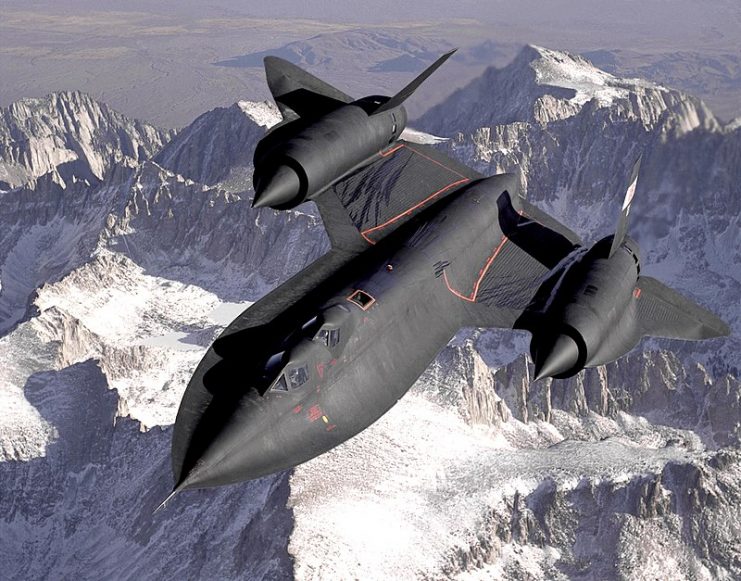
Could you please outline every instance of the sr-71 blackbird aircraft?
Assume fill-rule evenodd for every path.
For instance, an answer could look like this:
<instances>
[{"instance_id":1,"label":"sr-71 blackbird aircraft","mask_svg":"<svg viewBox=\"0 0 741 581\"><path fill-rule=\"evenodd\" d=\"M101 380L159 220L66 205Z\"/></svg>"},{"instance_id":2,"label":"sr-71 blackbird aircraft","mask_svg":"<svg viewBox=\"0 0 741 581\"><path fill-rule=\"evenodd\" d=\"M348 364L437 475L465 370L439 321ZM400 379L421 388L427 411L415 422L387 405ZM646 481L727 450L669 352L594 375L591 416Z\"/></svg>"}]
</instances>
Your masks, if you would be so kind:
<instances>
[{"instance_id":1,"label":"sr-71 blackbird aircraft","mask_svg":"<svg viewBox=\"0 0 741 581\"><path fill-rule=\"evenodd\" d=\"M371 96L356 100L288 62L272 56L265 59L267 82L284 119L259 142L254 155L254 206L288 209L312 199L317 205L331 243L330 251L241 313L217 339L201 361L186 390L175 422L172 450L175 491L224 485L264 476L303 463L356 435L389 410L405 393L445 345L463 327L497 327L529 330L535 378L564 378L624 356L645 335L696 340L727 335L730 330L719 318L652 278L640 275L639 245L625 233L641 160L633 168L615 234L586 247L575 233L528 202L520 194L516 177L508 174L485 177L432 148L398 139L408 119L402 102L453 53L448 52L394 97Z\"/></svg>"}]
</instances>

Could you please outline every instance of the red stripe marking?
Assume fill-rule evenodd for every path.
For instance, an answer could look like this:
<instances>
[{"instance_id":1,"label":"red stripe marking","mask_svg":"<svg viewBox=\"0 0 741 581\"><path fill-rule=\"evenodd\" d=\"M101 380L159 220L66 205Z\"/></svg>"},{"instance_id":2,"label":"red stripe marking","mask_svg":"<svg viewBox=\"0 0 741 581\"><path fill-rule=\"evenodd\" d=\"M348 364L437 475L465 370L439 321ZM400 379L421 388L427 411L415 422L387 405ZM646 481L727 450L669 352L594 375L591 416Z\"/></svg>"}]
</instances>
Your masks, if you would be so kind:
<instances>
[{"instance_id":1,"label":"red stripe marking","mask_svg":"<svg viewBox=\"0 0 741 581\"><path fill-rule=\"evenodd\" d=\"M300 405L298 405L293 408L293 413L296 414L300 413L302 409L302 406Z\"/></svg>"},{"instance_id":2,"label":"red stripe marking","mask_svg":"<svg viewBox=\"0 0 741 581\"><path fill-rule=\"evenodd\" d=\"M446 270L443 271L443 277L446 285L449 291L460 298L469 302L475 302L479 289L481 283L491 265L498 255L506 242L509 240L506 236L503 236L499 244L491 255L487 260L485 264L479 272L479 276L474 285L472 292L468 295L464 295L450 286Z\"/></svg>"},{"instance_id":3,"label":"red stripe marking","mask_svg":"<svg viewBox=\"0 0 741 581\"><path fill-rule=\"evenodd\" d=\"M468 295L464 295L455 289L451 287L447 275L447 269L443 270L443 278L448 289L451 293L465 301L471 302L475 302L479 289L480 284L504 245L509 239L508 237L503 235L500 242L479 272L479 276L474 285L472 292ZM524 211L520 210L518 214L529 219L534 222Z\"/></svg>"},{"instance_id":4,"label":"red stripe marking","mask_svg":"<svg viewBox=\"0 0 741 581\"><path fill-rule=\"evenodd\" d=\"M366 241L373 245L377 242L368 237L369 234L380 229L382 229L404 217L412 214L417 209L451 188L469 181L468 177L449 184L435 192L420 202L383 223L372 228L362 231L361 234Z\"/></svg>"},{"instance_id":5,"label":"red stripe marking","mask_svg":"<svg viewBox=\"0 0 741 581\"><path fill-rule=\"evenodd\" d=\"M400 144L390 150L378 152L381 157L387 157L391 155L397 151L405 146L404 144Z\"/></svg>"},{"instance_id":6,"label":"red stripe marking","mask_svg":"<svg viewBox=\"0 0 741 581\"><path fill-rule=\"evenodd\" d=\"M637 287L636 287L633 292L633 294L634 298L638 299L641 295L642 289Z\"/></svg>"}]
</instances>

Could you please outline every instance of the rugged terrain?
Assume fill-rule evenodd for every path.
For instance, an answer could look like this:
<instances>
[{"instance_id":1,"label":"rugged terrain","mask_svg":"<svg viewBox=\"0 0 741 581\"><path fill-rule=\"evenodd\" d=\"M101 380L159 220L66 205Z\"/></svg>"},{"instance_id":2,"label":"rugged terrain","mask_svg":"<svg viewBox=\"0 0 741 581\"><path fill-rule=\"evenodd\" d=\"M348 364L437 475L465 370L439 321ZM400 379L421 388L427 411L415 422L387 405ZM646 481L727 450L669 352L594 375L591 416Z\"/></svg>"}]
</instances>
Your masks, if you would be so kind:
<instances>
[{"instance_id":1,"label":"rugged terrain","mask_svg":"<svg viewBox=\"0 0 741 581\"><path fill-rule=\"evenodd\" d=\"M285 474L221 490L184 493L152 515L170 488L169 451L170 427L188 377L214 336L241 309L328 249L327 239L311 204L286 213L249 209L252 147L278 116L272 104L245 102L209 111L177 133L129 120L80 92L58 93L45 99L23 100L0 111L0 435L0 566L6 578L292 578L731 579L741 577L741 385L739 375L741 280L741 128L719 122L701 100L643 80L614 78L577 56L529 46L506 68L489 70L417 121L418 128L452 138L439 146L485 173L519 170L527 196L591 241L611 231L629 166L641 150L645 158L631 228L643 248L643 268L724 316L734 330L731 338L699 344L649 340L623 360L564 381L532 382L525 334L464 328L402 401L376 424L336 450Z\"/></svg>"}]
</instances>

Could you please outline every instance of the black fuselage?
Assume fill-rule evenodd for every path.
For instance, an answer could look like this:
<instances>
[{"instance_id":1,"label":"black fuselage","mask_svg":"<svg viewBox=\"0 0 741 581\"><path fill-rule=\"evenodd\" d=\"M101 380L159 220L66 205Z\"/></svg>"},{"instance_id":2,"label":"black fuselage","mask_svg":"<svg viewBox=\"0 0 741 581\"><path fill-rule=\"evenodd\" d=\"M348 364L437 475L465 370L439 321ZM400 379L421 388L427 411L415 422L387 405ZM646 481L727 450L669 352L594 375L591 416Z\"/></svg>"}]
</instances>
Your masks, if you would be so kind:
<instances>
[{"instance_id":1,"label":"black fuselage","mask_svg":"<svg viewBox=\"0 0 741 581\"><path fill-rule=\"evenodd\" d=\"M173 461L181 488L216 486L254 478L302 463L340 444L377 420L404 395L442 348L462 326L473 325L481 316L478 287L508 239L499 227L497 199L505 192L517 201L515 178L502 174L475 183L434 206L386 240L343 263L341 256L323 275L309 267L251 307L226 330L201 363L184 398L176 428ZM531 329L537 338L540 332L558 333L565 329L575 330L585 345L567 371L618 357L623 346L615 340L629 307L638 270L633 253L627 249L607 260L601 251L607 240L561 264L543 283L554 297L548 303L532 306L547 329ZM187 416L200 408L211 417L196 429ZM286 299L285 288L302 289L297 300ZM204 388L211 399L204 404Z\"/></svg>"},{"instance_id":2,"label":"black fuselage","mask_svg":"<svg viewBox=\"0 0 741 581\"><path fill-rule=\"evenodd\" d=\"M614 236L606 237L587 250L578 235L518 195L518 178L505 174L486 178L435 149L398 140L407 120L402 102L452 54L447 52L393 97L372 97L356 100L298 67L276 57L265 58L267 82L284 119L259 142L254 155L254 206L289 209L307 200L315 200L333 249L250 307L229 325L204 356L185 391L174 426L172 456L176 490L217 486L252 479L300 464L342 443L375 422L403 396L455 333L464 326L517 328L529 331L535 379L571 377L583 368L609 362L626 353L645 335L701 340L729 334L726 323L652 277L641 276L637 243L626 235L641 157L635 162Z\"/></svg>"},{"instance_id":3,"label":"black fuselage","mask_svg":"<svg viewBox=\"0 0 741 581\"><path fill-rule=\"evenodd\" d=\"M283 305L273 308L271 302L284 300L280 287L251 307L227 329L207 355L192 380L192 397L201 392L199 383L212 392L208 383L234 381L232 372L209 375L209 368L227 365L224 358L234 358L238 365L234 375L252 368L252 376L243 375L239 396L215 393L215 399L231 399L226 406L211 400L210 407L221 409L208 430L195 430L181 454L173 457L179 479L188 478L184 488L214 486L249 479L299 464L341 443L374 422L399 400L457 330L468 305L449 292L441 278L435 276L435 265L442 255L454 260L449 240L442 231L431 237L420 236L430 225L420 220L334 270L330 269L296 304L289 307L290 321L282 314L265 325L250 326L253 312L257 318L262 311L286 313ZM289 390L275 389L279 373L291 366L306 366L308 381ZM315 337L327 312L338 321L339 343L331 348ZM433 218L438 221L458 220L466 197L477 194L470 192L439 209ZM263 377L265 366L273 355L288 351L277 373ZM476 241L476 230L467 230L470 239L454 244L462 252ZM360 290L373 301L363 306L353 294ZM297 289L301 282L293 279L284 284ZM276 333L263 333L274 324L281 329ZM189 409L187 392L182 409ZM232 343L227 350L219 341ZM336 316L339 309L345 316Z\"/></svg>"}]
</instances>

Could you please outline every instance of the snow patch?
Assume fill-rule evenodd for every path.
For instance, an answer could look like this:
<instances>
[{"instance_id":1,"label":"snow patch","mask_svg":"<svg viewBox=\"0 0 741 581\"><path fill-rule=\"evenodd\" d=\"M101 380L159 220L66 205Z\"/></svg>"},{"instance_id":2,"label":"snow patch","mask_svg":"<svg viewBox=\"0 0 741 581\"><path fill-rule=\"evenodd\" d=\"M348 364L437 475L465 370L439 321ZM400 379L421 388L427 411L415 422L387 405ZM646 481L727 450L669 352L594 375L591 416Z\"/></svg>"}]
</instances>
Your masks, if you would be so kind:
<instances>
[{"instance_id":1,"label":"snow patch","mask_svg":"<svg viewBox=\"0 0 741 581\"><path fill-rule=\"evenodd\" d=\"M567 101L579 108L594 99L601 108L609 106L617 99L626 99L633 93L641 99L651 92L666 94L671 91L665 87L639 78L618 78L597 68L581 56L552 50L537 46L532 46L541 56L529 65L536 72L536 84L571 89L576 94ZM701 123L697 119L695 126Z\"/></svg>"},{"instance_id":2,"label":"snow patch","mask_svg":"<svg viewBox=\"0 0 741 581\"><path fill-rule=\"evenodd\" d=\"M609 106L616 98L627 98L629 90L624 83L613 76L596 68L587 61L581 57L562 52L550 50L542 47L533 46L543 57L532 62L531 67L536 71L536 80L538 84L565 88L574 90L577 94L568 101L577 105L582 105L595 98L601 106ZM656 85L648 85L656 89Z\"/></svg>"},{"instance_id":3,"label":"snow patch","mask_svg":"<svg viewBox=\"0 0 741 581\"><path fill-rule=\"evenodd\" d=\"M599 442L563 442L545 449L505 449L498 438L482 437L482 431L467 425L459 414L411 392L373 426L332 451L296 468L291 478L290 508L294 511L295 524L289 545L297 578L354 578L373 579L439 577L453 547L467 547L474 541L483 517L516 493L523 495L533 492L544 479L551 478L562 488L573 490L584 477L622 480L636 474L658 471L669 461L689 459L691 453L681 448L642 448L611 439ZM538 556L547 560L556 558L551 554Z\"/></svg>"},{"instance_id":4,"label":"snow patch","mask_svg":"<svg viewBox=\"0 0 741 581\"><path fill-rule=\"evenodd\" d=\"M257 124L267 129L280 122L282 117L276 105L270 101L264 101L258 102L243 100L238 102L240 109L253 121Z\"/></svg>"},{"instance_id":5,"label":"snow patch","mask_svg":"<svg viewBox=\"0 0 741 581\"><path fill-rule=\"evenodd\" d=\"M192 373L208 346L233 313L242 311L249 303L223 303L213 294L198 287L146 274L142 268L123 255L102 248L91 262L76 270L59 282L40 288L36 302L42 316L53 310L63 311L94 337L79 347L75 359L93 357L99 360L110 386L117 389L123 402L122 408L146 426L172 424L182 394Z\"/></svg>"}]
</instances>

